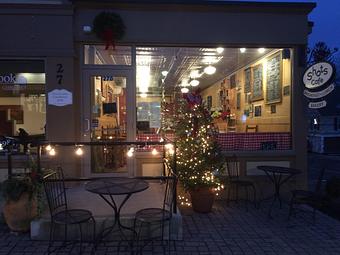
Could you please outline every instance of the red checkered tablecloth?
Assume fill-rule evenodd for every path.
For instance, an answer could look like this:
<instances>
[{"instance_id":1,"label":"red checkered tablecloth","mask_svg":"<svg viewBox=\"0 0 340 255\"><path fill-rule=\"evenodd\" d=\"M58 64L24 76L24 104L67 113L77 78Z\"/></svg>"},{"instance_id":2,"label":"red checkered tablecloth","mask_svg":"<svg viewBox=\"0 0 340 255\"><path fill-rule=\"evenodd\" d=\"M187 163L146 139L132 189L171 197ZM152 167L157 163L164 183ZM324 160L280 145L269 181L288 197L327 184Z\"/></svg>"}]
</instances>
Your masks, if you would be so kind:
<instances>
[{"instance_id":1,"label":"red checkered tablecloth","mask_svg":"<svg viewBox=\"0 0 340 255\"><path fill-rule=\"evenodd\" d=\"M274 133L270 132L262 133L231 133L222 133L217 135L217 141L223 151L251 151L266 150L265 145L269 143L275 146L269 150L287 150L291 149L291 133L287 132L282 132ZM162 136L158 134L138 134L137 141L160 141ZM174 134L166 134L166 140L173 141L174 139ZM162 146L149 146L144 148L144 150L150 150L153 148L162 149Z\"/></svg>"},{"instance_id":2,"label":"red checkered tablecloth","mask_svg":"<svg viewBox=\"0 0 340 255\"><path fill-rule=\"evenodd\" d=\"M227 151L246 151L265 150L265 143L274 143L276 148L272 148L272 150L287 150L291 149L291 133L285 132L271 133L228 133L218 134L217 139L218 144L220 145L222 150Z\"/></svg>"}]
</instances>

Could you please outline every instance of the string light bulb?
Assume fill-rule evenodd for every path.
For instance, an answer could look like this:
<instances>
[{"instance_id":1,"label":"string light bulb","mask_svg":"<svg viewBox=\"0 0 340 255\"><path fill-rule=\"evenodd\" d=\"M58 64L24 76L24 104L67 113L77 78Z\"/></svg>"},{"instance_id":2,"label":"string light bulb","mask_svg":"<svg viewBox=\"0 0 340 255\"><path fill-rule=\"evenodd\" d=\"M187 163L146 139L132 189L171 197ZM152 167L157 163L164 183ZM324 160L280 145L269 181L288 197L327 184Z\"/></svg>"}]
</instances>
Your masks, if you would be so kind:
<instances>
[{"instance_id":1,"label":"string light bulb","mask_svg":"<svg viewBox=\"0 0 340 255\"><path fill-rule=\"evenodd\" d=\"M156 148L152 149L152 153L151 151L152 155L157 155L158 154L158 150L157 152Z\"/></svg>"},{"instance_id":2,"label":"string light bulb","mask_svg":"<svg viewBox=\"0 0 340 255\"><path fill-rule=\"evenodd\" d=\"M56 150L53 148L51 148L48 152L49 155L51 156L55 156L56 154Z\"/></svg>"},{"instance_id":3,"label":"string light bulb","mask_svg":"<svg viewBox=\"0 0 340 255\"><path fill-rule=\"evenodd\" d=\"M134 153L134 148L132 147L128 150L127 155L128 157L132 157Z\"/></svg>"},{"instance_id":4,"label":"string light bulb","mask_svg":"<svg viewBox=\"0 0 340 255\"><path fill-rule=\"evenodd\" d=\"M82 156L83 154L84 153L82 148L81 147L77 147L76 151L75 149L75 154L78 156Z\"/></svg>"}]
</instances>

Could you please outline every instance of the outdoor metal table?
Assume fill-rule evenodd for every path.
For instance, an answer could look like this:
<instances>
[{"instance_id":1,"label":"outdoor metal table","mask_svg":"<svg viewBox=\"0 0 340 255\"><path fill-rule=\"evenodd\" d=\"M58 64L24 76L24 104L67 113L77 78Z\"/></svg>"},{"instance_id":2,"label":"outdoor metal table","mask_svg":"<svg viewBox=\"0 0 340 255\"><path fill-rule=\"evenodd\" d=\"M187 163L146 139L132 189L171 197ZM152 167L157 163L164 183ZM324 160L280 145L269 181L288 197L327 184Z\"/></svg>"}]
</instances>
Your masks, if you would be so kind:
<instances>
[{"instance_id":1,"label":"outdoor metal table","mask_svg":"<svg viewBox=\"0 0 340 255\"><path fill-rule=\"evenodd\" d=\"M88 182L85 186L86 190L93 193L97 194L113 209L114 215L114 221L112 225L104 229L100 234L95 243L95 249L100 242L112 232L116 226L118 227L117 232L118 230L127 241L128 239L124 233L123 229L130 230L133 234L136 234L134 229L130 227L124 226L121 222L120 216L121 210L124 205L131 196L132 194L140 192L145 190L150 186L147 182L143 180L133 178L121 177L115 177L111 178L100 179ZM124 196L123 201L119 204L115 203L114 196L123 195Z\"/></svg>"},{"instance_id":2,"label":"outdoor metal table","mask_svg":"<svg viewBox=\"0 0 340 255\"><path fill-rule=\"evenodd\" d=\"M264 166L257 166L257 168L265 172L265 173L274 185L275 191L274 195L273 196L273 200L268 212L268 216L271 217L271 214L272 208L276 200L278 200L280 204L280 208L282 208L282 201L280 193L280 189L283 184L287 182L290 178L296 175L301 173L301 171L297 169L286 167L263 165Z\"/></svg>"}]
</instances>

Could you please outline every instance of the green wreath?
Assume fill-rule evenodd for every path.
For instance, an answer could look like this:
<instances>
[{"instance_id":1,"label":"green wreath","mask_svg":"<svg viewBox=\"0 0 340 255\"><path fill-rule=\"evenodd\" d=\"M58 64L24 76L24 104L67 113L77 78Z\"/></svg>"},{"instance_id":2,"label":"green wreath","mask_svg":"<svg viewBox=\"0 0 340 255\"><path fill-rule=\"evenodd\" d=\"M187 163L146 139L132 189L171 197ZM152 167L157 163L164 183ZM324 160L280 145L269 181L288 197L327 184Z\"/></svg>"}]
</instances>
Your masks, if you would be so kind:
<instances>
[{"instance_id":1,"label":"green wreath","mask_svg":"<svg viewBox=\"0 0 340 255\"><path fill-rule=\"evenodd\" d=\"M115 41L118 40L122 39L125 33L126 28L122 19L118 14L110 12L101 12L94 18L93 25L93 31L99 39L104 40L106 43L106 49L107 49L112 45L114 49L115 47Z\"/></svg>"}]
</instances>

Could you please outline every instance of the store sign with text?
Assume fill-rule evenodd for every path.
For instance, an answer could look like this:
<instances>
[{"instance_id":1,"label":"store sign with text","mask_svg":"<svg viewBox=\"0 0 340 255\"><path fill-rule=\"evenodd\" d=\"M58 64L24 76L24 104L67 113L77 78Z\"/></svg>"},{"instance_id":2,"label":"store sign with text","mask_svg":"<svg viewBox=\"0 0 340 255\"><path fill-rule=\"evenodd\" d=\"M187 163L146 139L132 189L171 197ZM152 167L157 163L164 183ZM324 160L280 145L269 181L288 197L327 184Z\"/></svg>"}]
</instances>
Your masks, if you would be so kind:
<instances>
[{"instance_id":1,"label":"store sign with text","mask_svg":"<svg viewBox=\"0 0 340 255\"><path fill-rule=\"evenodd\" d=\"M322 99L333 91L336 85L333 83L335 76L335 68L332 64L328 62L323 61L314 64L308 67L304 73L303 78L303 83L305 87L304 94L311 102L309 102L309 108L314 109L324 108L327 104L326 100ZM325 89L324 86L328 86ZM316 100L318 101L311 101Z\"/></svg>"},{"instance_id":2,"label":"store sign with text","mask_svg":"<svg viewBox=\"0 0 340 255\"><path fill-rule=\"evenodd\" d=\"M60 107L63 106L70 105L73 103L72 96L72 92L69 91L64 89L54 89L48 93L48 104L51 105Z\"/></svg>"}]
</instances>

